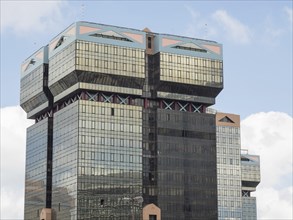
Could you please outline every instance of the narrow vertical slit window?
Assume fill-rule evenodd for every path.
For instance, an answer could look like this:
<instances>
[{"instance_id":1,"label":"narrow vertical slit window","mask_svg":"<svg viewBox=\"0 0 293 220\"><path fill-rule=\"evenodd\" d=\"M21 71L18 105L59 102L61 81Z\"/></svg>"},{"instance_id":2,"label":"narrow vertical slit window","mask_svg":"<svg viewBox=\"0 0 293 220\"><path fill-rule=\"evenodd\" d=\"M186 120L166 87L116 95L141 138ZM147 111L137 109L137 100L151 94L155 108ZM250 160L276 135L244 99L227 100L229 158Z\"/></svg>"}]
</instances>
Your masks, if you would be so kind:
<instances>
[{"instance_id":1,"label":"narrow vertical slit window","mask_svg":"<svg viewBox=\"0 0 293 220\"><path fill-rule=\"evenodd\" d=\"M151 49L152 48L152 44L151 37L148 37L148 48Z\"/></svg>"}]
</instances>

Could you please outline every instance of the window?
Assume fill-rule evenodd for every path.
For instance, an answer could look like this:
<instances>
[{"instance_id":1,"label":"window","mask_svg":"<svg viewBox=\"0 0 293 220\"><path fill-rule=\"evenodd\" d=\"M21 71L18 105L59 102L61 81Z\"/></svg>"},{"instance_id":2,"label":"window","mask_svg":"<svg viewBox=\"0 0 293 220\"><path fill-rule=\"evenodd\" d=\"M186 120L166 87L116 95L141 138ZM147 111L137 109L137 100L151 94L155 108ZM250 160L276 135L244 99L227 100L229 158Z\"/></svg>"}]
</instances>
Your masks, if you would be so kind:
<instances>
[{"instance_id":1,"label":"window","mask_svg":"<svg viewBox=\"0 0 293 220\"><path fill-rule=\"evenodd\" d=\"M101 110L101 114L104 115L105 113L105 107L102 107Z\"/></svg>"},{"instance_id":2,"label":"window","mask_svg":"<svg viewBox=\"0 0 293 220\"><path fill-rule=\"evenodd\" d=\"M95 136L91 136L91 144L95 144Z\"/></svg>"},{"instance_id":3,"label":"window","mask_svg":"<svg viewBox=\"0 0 293 220\"><path fill-rule=\"evenodd\" d=\"M112 121L110 124L110 128L113 132L115 128L115 126L113 122Z\"/></svg>"},{"instance_id":4,"label":"window","mask_svg":"<svg viewBox=\"0 0 293 220\"><path fill-rule=\"evenodd\" d=\"M91 152L91 160L95 160L95 152Z\"/></svg>"},{"instance_id":5,"label":"window","mask_svg":"<svg viewBox=\"0 0 293 220\"><path fill-rule=\"evenodd\" d=\"M166 114L166 121L170 121L170 114Z\"/></svg>"},{"instance_id":6,"label":"window","mask_svg":"<svg viewBox=\"0 0 293 220\"><path fill-rule=\"evenodd\" d=\"M149 215L149 220L157 220L157 216L155 215Z\"/></svg>"},{"instance_id":7,"label":"window","mask_svg":"<svg viewBox=\"0 0 293 220\"><path fill-rule=\"evenodd\" d=\"M81 137L81 143L85 143L85 136L83 134Z\"/></svg>"},{"instance_id":8,"label":"window","mask_svg":"<svg viewBox=\"0 0 293 220\"><path fill-rule=\"evenodd\" d=\"M105 153L103 151L101 154L101 161L104 161L105 159Z\"/></svg>"},{"instance_id":9,"label":"window","mask_svg":"<svg viewBox=\"0 0 293 220\"><path fill-rule=\"evenodd\" d=\"M133 145L133 140L129 140L129 147L131 147L132 149Z\"/></svg>"},{"instance_id":10,"label":"window","mask_svg":"<svg viewBox=\"0 0 293 220\"><path fill-rule=\"evenodd\" d=\"M152 47L151 37L148 37L148 48L151 49Z\"/></svg>"},{"instance_id":11,"label":"window","mask_svg":"<svg viewBox=\"0 0 293 220\"><path fill-rule=\"evenodd\" d=\"M186 130L182 130L182 137L187 137L187 131Z\"/></svg>"},{"instance_id":12,"label":"window","mask_svg":"<svg viewBox=\"0 0 293 220\"><path fill-rule=\"evenodd\" d=\"M82 166L80 170L80 174L83 175L85 175L85 167Z\"/></svg>"},{"instance_id":13,"label":"window","mask_svg":"<svg viewBox=\"0 0 293 220\"><path fill-rule=\"evenodd\" d=\"M114 146L114 138L110 138L110 145L113 146Z\"/></svg>"},{"instance_id":14,"label":"window","mask_svg":"<svg viewBox=\"0 0 293 220\"><path fill-rule=\"evenodd\" d=\"M104 204L104 199L101 199L100 202L100 206L102 206L103 208Z\"/></svg>"},{"instance_id":15,"label":"window","mask_svg":"<svg viewBox=\"0 0 293 220\"><path fill-rule=\"evenodd\" d=\"M111 108L111 116L114 116L114 108Z\"/></svg>"}]
</instances>

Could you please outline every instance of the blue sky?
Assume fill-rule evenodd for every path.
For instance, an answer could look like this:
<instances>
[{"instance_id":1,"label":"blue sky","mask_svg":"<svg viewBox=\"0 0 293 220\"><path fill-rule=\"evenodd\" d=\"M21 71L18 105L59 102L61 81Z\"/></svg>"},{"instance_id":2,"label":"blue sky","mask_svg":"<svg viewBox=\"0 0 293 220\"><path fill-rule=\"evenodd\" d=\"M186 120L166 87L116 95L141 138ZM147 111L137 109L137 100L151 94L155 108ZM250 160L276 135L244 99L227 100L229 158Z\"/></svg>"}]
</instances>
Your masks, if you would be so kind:
<instances>
[{"instance_id":1,"label":"blue sky","mask_svg":"<svg viewBox=\"0 0 293 220\"><path fill-rule=\"evenodd\" d=\"M29 56L43 46L73 22L81 20L134 28L142 30L147 27L154 32L172 34L214 40L223 44L224 56L224 89L217 98L215 108L221 111L240 114L242 119L241 126L242 146L251 153L260 155L262 180L256 192L258 204L258 219L292 219L292 199L293 195L292 178L292 57L292 18L293 1L147 1L16 1L0 0L1 4L1 89L1 167L1 202L0 219L23 219L23 211L25 146L25 128L33 123L26 119L24 111L19 107L20 65Z\"/></svg>"}]
</instances>

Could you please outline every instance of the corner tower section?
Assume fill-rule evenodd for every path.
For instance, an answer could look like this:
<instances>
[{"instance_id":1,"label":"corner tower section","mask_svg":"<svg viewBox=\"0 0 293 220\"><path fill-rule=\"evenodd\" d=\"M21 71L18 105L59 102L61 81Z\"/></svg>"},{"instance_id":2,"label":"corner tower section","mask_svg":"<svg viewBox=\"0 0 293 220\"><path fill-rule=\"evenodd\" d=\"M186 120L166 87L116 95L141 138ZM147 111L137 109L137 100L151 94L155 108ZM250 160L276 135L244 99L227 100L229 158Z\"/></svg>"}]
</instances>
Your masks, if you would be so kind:
<instances>
[{"instance_id":1,"label":"corner tower section","mask_svg":"<svg viewBox=\"0 0 293 220\"><path fill-rule=\"evenodd\" d=\"M251 194L256 191L256 187L257 187L261 180L260 169L260 158L258 155L254 155L248 154L248 151L243 150L241 154L241 169L242 191L242 219L245 220L253 219L257 219L257 212L256 197L255 197Z\"/></svg>"},{"instance_id":2,"label":"corner tower section","mask_svg":"<svg viewBox=\"0 0 293 220\"><path fill-rule=\"evenodd\" d=\"M172 97L176 100L176 96L183 96L183 100L196 102L202 105L201 111L204 112L206 107L215 103L215 98L223 88L223 75L222 52L222 47L215 42L196 39L192 39L181 37L173 37L166 35L159 35L158 39L159 43L157 48L161 58L156 60L157 64L159 60L160 74L160 82L157 88L158 92L158 98Z\"/></svg>"},{"instance_id":3,"label":"corner tower section","mask_svg":"<svg viewBox=\"0 0 293 220\"><path fill-rule=\"evenodd\" d=\"M25 188L25 219L34 219L39 217L42 208L51 208L52 166L52 150L53 108L53 97L48 88L48 47L46 46L40 49L26 60L22 65L21 70L21 88L20 105L27 113L27 117L31 119L35 119L36 123L27 129L26 167Z\"/></svg>"},{"instance_id":4,"label":"corner tower section","mask_svg":"<svg viewBox=\"0 0 293 220\"><path fill-rule=\"evenodd\" d=\"M242 169L240 158L241 148L240 125L240 116L233 114L217 112L216 114L217 136L217 167L218 173L217 177L218 181L218 208L219 220L224 220L228 218L238 219L242 219L242 210L241 187L241 167Z\"/></svg>"},{"instance_id":5,"label":"corner tower section","mask_svg":"<svg viewBox=\"0 0 293 220\"><path fill-rule=\"evenodd\" d=\"M142 196L142 105L143 101L141 97L145 79L145 33L141 31L125 28L85 22L77 22L68 28L51 41L49 45L49 87L54 97L54 127L53 177L52 184L54 190L52 200L53 216L59 219L105 219L118 218L130 219L132 214L129 209L130 204L122 198L131 198ZM138 215L143 207L139 203L133 211Z\"/></svg>"},{"instance_id":6,"label":"corner tower section","mask_svg":"<svg viewBox=\"0 0 293 220\"><path fill-rule=\"evenodd\" d=\"M47 111L48 112L51 95L48 90L48 47L46 46L40 49L27 59L23 63L21 67L21 79L20 103L21 107L25 110L28 115L28 119L37 119L38 116Z\"/></svg>"},{"instance_id":7,"label":"corner tower section","mask_svg":"<svg viewBox=\"0 0 293 220\"><path fill-rule=\"evenodd\" d=\"M63 99L74 91L89 90L95 91L100 90L110 93L120 91L127 94L140 95L145 76L145 62L144 58L145 42L145 33L135 30L130 29L84 22L78 22L60 34L49 43L49 58L50 62L49 81L49 87L54 96L55 103Z\"/></svg>"}]
</instances>

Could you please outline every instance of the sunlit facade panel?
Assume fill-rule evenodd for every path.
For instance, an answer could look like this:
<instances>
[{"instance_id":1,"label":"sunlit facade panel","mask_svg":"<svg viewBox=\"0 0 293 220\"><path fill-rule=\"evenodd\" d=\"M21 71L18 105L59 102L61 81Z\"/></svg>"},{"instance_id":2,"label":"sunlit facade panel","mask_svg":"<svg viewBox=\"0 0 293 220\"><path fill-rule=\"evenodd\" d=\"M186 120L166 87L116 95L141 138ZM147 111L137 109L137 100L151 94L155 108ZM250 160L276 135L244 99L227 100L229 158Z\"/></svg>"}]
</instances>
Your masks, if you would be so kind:
<instances>
[{"instance_id":1,"label":"sunlit facade panel","mask_svg":"<svg viewBox=\"0 0 293 220\"><path fill-rule=\"evenodd\" d=\"M160 80L181 83L204 86L219 87L221 88L223 85L223 65L222 60L215 60L197 57L186 56L182 55L166 53L160 53Z\"/></svg>"},{"instance_id":2,"label":"sunlit facade panel","mask_svg":"<svg viewBox=\"0 0 293 220\"><path fill-rule=\"evenodd\" d=\"M46 206L46 184L47 186L46 180L47 158L47 133L48 129L47 125L48 123L48 119L46 119L41 122L30 126L27 130L27 144L28 146L26 150L26 162L25 185L25 190L24 219L39 220L39 216L42 208Z\"/></svg>"},{"instance_id":3,"label":"sunlit facade panel","mask_svg":"<svg viewBox=\"0 0 293 220\"><path fill-rule=\"evenodd\" d=\"M129 217L129 212L125 212L123 208L128 205L121 199L126 196L137 196L142 194L142 162L141 158L142 152L142 111L141 107L88 101L81 100L63 109L57 113L54 123L54 135L53 170L53 194L52 205L56 218L69 219L73 219L96 218L103 215L106 218L110 218L111 213L115 212L116 217L121 216Z\"/></svg>"},{"instance_id":4,"label":"sunlit facade panel","mask_svg":"<svg viewBox=\"0 0 293 220\"><path fill-rule=\"evenodd\" d=\"M75 102L54 114L53 143L53 164L52 187L52 205L53 215L55 219L77 219L77 194L78 160L78 102Z\"/></svg>"}]
</instances>

